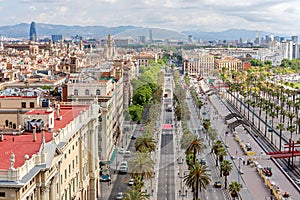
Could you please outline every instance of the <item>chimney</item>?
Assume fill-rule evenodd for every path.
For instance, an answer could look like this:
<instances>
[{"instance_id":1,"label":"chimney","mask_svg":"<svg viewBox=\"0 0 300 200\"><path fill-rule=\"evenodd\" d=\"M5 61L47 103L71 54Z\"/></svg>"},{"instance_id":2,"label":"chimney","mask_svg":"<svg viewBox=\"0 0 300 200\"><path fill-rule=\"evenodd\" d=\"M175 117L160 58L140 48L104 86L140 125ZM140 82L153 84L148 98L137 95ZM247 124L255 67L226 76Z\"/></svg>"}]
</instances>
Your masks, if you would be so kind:
<instances>
[{"instance_id":1,"label":"chimney","mask_svg":"<svg viewBox=\"0 0 300 200\"><path fill-rule=\"evenodd\" d=\"M33 142L36 142L36 127L34 125L33 130Z\"/></svg>"}]
</instances>

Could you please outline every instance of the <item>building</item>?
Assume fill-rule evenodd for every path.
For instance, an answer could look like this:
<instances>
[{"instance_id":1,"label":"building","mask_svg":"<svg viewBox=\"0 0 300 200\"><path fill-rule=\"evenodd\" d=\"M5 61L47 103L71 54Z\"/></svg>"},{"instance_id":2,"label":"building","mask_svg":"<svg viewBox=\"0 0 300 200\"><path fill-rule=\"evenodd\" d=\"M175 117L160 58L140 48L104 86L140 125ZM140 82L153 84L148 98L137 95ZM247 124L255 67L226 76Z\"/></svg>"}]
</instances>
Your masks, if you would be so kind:
<instances>
[{"instance_id":1,"label":"building","mask_svg":"<svg viewBox=\"0 0 300 200\"><path fill-rule=\"evenodd\" d=\"M98 151L99 158L102 163L110 163L116 154L116 147L119 143L122 136L123 130L122 130L124 118L123 117L123 69L118 65L115 66L111 63L104 63L104 64L87 69L80 73L70 74L69 81L66 88L66 97L67 101L80 102L89 102L97 99L99 105L101 110L101 117L99 120L99 141L98 145L99 153Z\"/></svg>"},{"instance_id":2,"label":"building","mask_svg":"<svg viewBox=\"0 0 300 200\"><path fill-rule=\"evenodd\" d=\"M214 68L214 56L212 55L207 54L203 53L199 53L196 55L192 56L183 58L183 66L184 74L187 74L191 76L202 77L206 77L210 76L212 71Z\"/></svg>"},{"instance_id":3,"label":"building","mask_svg":"<svg viewBox=\"0 0 300 200\"><path fill-rule=\"evenodd\" d=\"M36 26L35 22L31 22L30 28L29 39L30 41L35 42L37 41L37 37Z\"/></svg>"},{"instance_id":4,"label":"building","mask_svg":"<svg viewBox=\"0 0 300 200\"><path fill-rule=\"evenodd\" d=\"M157 53L139 52L138 53L134 55L132 59L137 61L140 67L141 65L147 67L149 66L150 59L151 60L155 62L157 62Z\"/></svg>"},{"instance_id":5,"label":"building","mask_svg":"<svg viewBox=\"0 0 300 200\"><path fill-rule=\"evenodd\" d=\"M97 152L99 107L97 103L90 103L90 105L59 103L54 102L48 108L26 108L27 112L19 112L18 114L6 116L7 120L11 121L15 123L19 120L21 125L16 130L5 128L5 134L1 133L0 142L1 159L0 166L1 171L0 178L0 199L21 200L25 199L46 200L64 200L77 199L84 200L97 199L99 195L99 168ZM20 101L15 105L22 105L24 101L24 97L14 97L15 101ZM0 100L1 105L6 105L4 98Z\"/></svg>"},{"instance_id":6,"label":"building","mask_svg":"<svg viewBox=\"0 0 300 200\"><path fill-rule=\"evenodd\" d=\"M227 57L222 57L218 59L215 59L215 64L216 68L220 71L224 68L230 70L242 71L243 69L242 61L236 58L235 58L229 56L225 56Z\"/></svg>"},{"instance_id":7,"label":"building","mask_svg":"<svg viewBox=\"0 0 300 200\"><path fill-rule=\"evenodd\" d=\"M58 42L62 40L63 40L63 39L62 35L51 35L51 38L53 42Z\"/></svg>"},{"instance_id":8,"label":"building","mask_svg":"<svg viewBox=\"0 0 300 200\"><path fill-rule=\"evenodd\" d=\"M115 44L115 43L111 35L109 33L107 43L105 44L104 49L104 57L105 59L110 61L113 60L116 55Z\"/></svg>"}]
</instances>

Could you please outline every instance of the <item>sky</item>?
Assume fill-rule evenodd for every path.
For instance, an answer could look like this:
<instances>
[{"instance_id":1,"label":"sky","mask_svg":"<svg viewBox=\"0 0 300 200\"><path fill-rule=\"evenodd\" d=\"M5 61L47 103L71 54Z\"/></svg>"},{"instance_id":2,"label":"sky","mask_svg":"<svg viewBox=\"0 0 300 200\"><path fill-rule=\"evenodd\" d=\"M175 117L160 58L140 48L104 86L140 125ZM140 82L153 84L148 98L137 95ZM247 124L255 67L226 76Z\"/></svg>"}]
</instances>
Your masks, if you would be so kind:
<instances>
[{"instance_id":1,"label":"sky","mask_svg":"<svg viewBox=\"0 0 300 200\"><path fill-rule=\"evenodd\" d=\"M44 23L66 25L80 25L84 26L93 25L100 25L110 27L125 25L129 25L156 28L163 28L180 32L187 30L214 31L222 31L235 28L281 33L297 34L300 33L300 0L0 0L0 26L13 25L21 23L29 23L34 20L37 23Z\"/></svg>"}]
</instances>

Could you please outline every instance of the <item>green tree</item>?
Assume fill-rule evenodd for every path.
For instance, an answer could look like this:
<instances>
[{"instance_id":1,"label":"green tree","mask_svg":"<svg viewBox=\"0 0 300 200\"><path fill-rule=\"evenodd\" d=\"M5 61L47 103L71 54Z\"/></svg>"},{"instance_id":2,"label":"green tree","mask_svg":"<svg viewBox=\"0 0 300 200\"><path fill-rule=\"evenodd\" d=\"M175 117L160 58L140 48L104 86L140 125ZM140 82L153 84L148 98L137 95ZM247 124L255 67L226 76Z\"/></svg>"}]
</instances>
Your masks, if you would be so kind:
<instances>
[{"instance_id":1,"label":"green tree","mask_svg":"<svg viewBox=\"0 0 300 200\"><path fill-rule=\"evenodd\" d=\"M136 122L140 122L140 121L142 118L143 108L144 110L143 106L139 105L131 105L128 109L128 111L130 115L132 120Z\"/></svg>"},{"instance_id":2,"label":"green tree","mask_svg":"<svg viewBox=\"0 0 300 200\"><path fill-rule=\"evenodd\" d=\"M140 176L141 176L141 180L147 179L151 179L153 175L154 171L154 163L152 159L151 158L149 153L145 153L137 152L132 158L129 162L129 167L130 173L133 178Z\"/></svg>"},{"instance_id":3,"label":"green tree","mask_svg":"<svg viewBox=\"0 0 300 200\"><path fill-rule=\"evenodd\" d=\"M227 189L227 178L232 170L232 163L230 161L226 160L225 160L221 163L220 170L221 171L220 176L222 173L225 177L225 189Z\"/></svg>"},{"instance_id":4,"label":"green tree","mask_svg":"<svg viewBox=\"0 0 300 200\"><path fill-rule=\"evenodd\" d=\"M147 195L144 193L138 190L134 189L129 189L131 190L126 191L124 195L125 196L125 200L145 200L149 199Z\"/></svg>"},{"instance_id":5,"label":"green tree","mask_svg":"<svg viewBox=\"0 0 300 200\"><path fill-rule=\"evenodd\" d=\"M229 186L229 190L233 199L237 198L239 193L241 190L241 184L240 184L236 182L232 182Z\"/></svg>"},{"instance_id":6,"label":"green tree","mask_svg":"<svg viewBox=\"0 0 300 200\"><path fill-rule=\"evenodd\" d=\"M221 140L217 140L213 145L212 147L212 151L216 156L216 166L218 166L218 160L219 156L218 158L219 153L222 149L223 147L224 149L223 144Z\"/></svg>"},{"instance_id":7,"label":"green tree","mask_svg":"<svg viewBox=\"0 0 300 200\"><path fill-rule=\"evenodd\" d=\"M135 147L136 151L140 151L142 147L145 147L149 153L153 151L155 151L156 145L156 143L154 139L151 135L147 134L142 134L139 138L138 136L135 143Z\"/></svg>"},{"instance_id":8,"label":"green tree","mask_svg":"<svg viewBox=\"0 0 300 200\"><path fill-rule=\"evenodd\" d=\"M196 155L202 153L205 147L204 144L203 139L202 139L198 136L194 135L192 142L190 143L186 150L186 154L191 153L193 153L194 159L193 161L195 164L196 160Z\"/></svg>"},{"instance_id":9,"label":"green tree","mask_svg":"<svg viewBox=\"0 0 300 200\"><path fill-rule=\"evenodd\" d=\"M202 165L197 162L192 165L188 174L184 176L184 181L188 187L194 189L194 199L198 199L198 194L200 188L200 193L203 187L205 190L211 181L211 178L210 171L206 165Z\"/></svg>"}]
</instances>

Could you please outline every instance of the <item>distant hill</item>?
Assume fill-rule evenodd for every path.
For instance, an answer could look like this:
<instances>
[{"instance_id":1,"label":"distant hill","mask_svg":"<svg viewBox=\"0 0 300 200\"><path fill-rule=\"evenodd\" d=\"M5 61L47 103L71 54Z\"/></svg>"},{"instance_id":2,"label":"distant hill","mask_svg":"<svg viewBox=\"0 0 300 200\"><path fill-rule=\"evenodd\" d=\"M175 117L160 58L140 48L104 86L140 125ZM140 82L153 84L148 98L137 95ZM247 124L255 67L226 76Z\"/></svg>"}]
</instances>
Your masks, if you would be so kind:
<instances>
[{"instance_id":1,"label":"distant hill","mask_svg":"<svg viewBox=\"0 0 300 200\"><path fill-rule=\"evenodd\" d=\"M69 37L79 35L85 38L92 37L97 39L106 38L109 33L115 37L113 38L126 38L130 37L137 40L139 36L146 36L146 39L149 40L149 30L152 30L152 34L153 40L166 40L164 39L186 41L188 40L188 35L192 35L195 40L201 39L202 40L237 40L241 38L245 41L245 40L249 39L253 40L257 32L252 30L238 29L231 29L226 31L218 32L203 32L200 30L192 30L184 31L180 33L178 32L165 29L155 28L145 28L133 26L127 25L129 26L105 27L107 26L78 26L56 25L50 24L36 23L37 34L39 38L44 37L51 37L51 35L58 34ZM30 24L22 23L11 26L4 26L0 27L0 36L4 36L14 38L29 38L29 32ZM258 31L259 38L272 33L262 31ZM274 36L279 34L273 33Z\"/></svg>"},{"instance_id":2,"label":"distant hill","mask_svg":"<svg viewBox=\"0 0 300 200\"><path fill-rule=\"evenodd\" d=\"M252 39L251 40L255 39L256 35L256 31L251 30L239 29L228 29L230 30L219 32L203 32L199 30L195 30L185 31L181 32L187 35L192 35L194 39L199 40L199 39L204 40L238 40L241 38L244 40ZM265 36L271 34L270 32L258 31L257 30L258 35L260 38ZM273 33L273 35L281 35L279 34Z\"/></svg>"},{"instance_id":3,"label":"distant hill","mask_svg":"<svg viewBox=\"0 0 300 200\"><path fill-rule=\"evenodd\" d=\"M51 37L51 35L57 34L61 34L65 36L72 36L79 35L85 37L91 37L100 38L107 37L108 33L114 35L128 30L135 29L139 28L140 27L130 26L107 27L103 26L75 26L57 25L38 23L36 23L36 28L38 37ZM3 36L15 38L28 38L29 34L30 24L24 23L23 23L11 26L4 26L0 27L0 36Z\"/></svg>"},{"instance_id":4,"label":"distant hill","mask_svg":"<svg viewBox=\"0 0 300 200\"><path fill-rule=\"evenodd\" d=\"M139 28L135 29L129 30L114 35L115 38L124 38L131 37L135 39L136 39L140 36L146 36L146 39L149 40L150 36L150 29L152 32L152 36L153 40L162 40L167 39L172 40L187 41L188 37L187 35L182 33L178 33L178 32L165 29L155 28Z\"/></svg>"}]
</instances>

